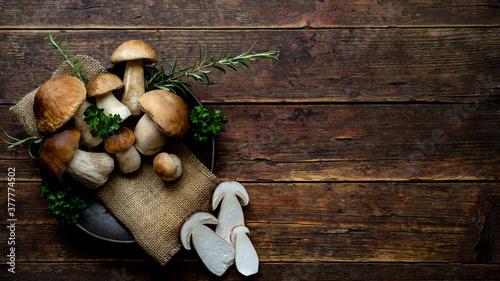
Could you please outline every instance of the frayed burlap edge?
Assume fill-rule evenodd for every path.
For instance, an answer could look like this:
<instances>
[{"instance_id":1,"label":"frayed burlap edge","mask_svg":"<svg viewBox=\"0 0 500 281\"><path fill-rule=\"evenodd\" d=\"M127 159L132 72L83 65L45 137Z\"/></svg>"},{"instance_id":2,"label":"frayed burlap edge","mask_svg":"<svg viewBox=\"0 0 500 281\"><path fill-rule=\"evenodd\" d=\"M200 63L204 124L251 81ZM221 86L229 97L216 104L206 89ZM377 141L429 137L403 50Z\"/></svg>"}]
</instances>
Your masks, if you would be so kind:
<instances>
[{"instance_id":1,"label":"frayed burlap edge","mask_svg":"<svg viewBox=\"0 0 500 281\"><path fill-rule=\"evenodd\" d=\"M212 191L220 183L213 173L199 161L181 141L170 141L164 151L178 155L182 162L183 168L183 174L179 179L173 182L165 182L156 176L153 169L153 156L143 156L141 166L138 171L131 174L124 174L115 169L105 186L96 191L96 195L118 220L122 222L130 231L140 246L153 258L163 266L174 255L180 250L181 246L178 238L181 224L189 214L195 211L209 211ZM10 110L29 135L40 135L35 125L35 119L33 111L33 103L37 88L29 93L14 106ZM90 57L79 55L75 57L84 65L83 76L91 79L99 74L107 72L99 62ZM74 71L64 62L51 76L74 75Z\"/></svg>"}]
</instances>

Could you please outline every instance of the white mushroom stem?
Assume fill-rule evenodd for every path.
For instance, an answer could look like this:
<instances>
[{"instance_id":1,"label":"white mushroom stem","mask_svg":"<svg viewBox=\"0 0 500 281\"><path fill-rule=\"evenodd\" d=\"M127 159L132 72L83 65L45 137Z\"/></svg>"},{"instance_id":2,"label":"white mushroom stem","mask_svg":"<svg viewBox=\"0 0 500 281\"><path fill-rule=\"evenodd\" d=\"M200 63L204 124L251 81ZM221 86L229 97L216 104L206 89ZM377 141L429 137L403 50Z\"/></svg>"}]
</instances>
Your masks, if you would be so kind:
<instances>
[{"instance_id":1,"label":"white mushroom stem","mask_svg":"<svg viewBox=\"0 0 500 281\"><path fill-rule=\"evenodd\" d=\"M159 152L163 147L166 143L168 138L166 134L159 130L157 126L151 117L146 112L141 118L136 125L134 131L136 139L134 145L139 152L144 155L153 155Z\"/></svg>"},{"instance_id":2,"label":"white mushroom stem","mask_svg":"<svg viewBox=\"0 0 500 281\"><path fill-rule=\"evenodd\" d=\"M238 271L242 274L246 276L252 275L258 273L259 263L259 259L256 251L250 239L247 235L250 232L246 226L241 225L235 227L232 232L231 239L233 241L235 249L235 263Z\"/></svg>"},{"instance_id":3,"label":"white mushroom stem","mask_svg":"<svg viewBox=\"0 0 500 281\"><path fill-rule=\"evenodd\" d=\"M190 250L191 248L191 241L200 258L207 268L213 273L218 276L221 276L234 262L234 256L235 252L233 247L223 239L217 235L208 227L203 224L217 224L217 219L211 214L203 212L199 212L192 215L183 225L181 229L181 242L185 249Z\"/></svg>"},{"instance_id":4,"label":"white mushroom stem","mask_svg":"<svg viewBox=\"0 0 500 281\"><path fill-rule=\"evenodd\" d=\"M90 131L92 130L91 126L87 124L84 120L85 116L84 113L87 108L87 107L91 105L87 100L84 100L83 104L81 105L76 114L74 118L74 123L80 132L81 136L81 140L84 145L91 148L96 146L100 144L103 140L101 138L97 137L93 137Z\"/></svg>"},{"instance_id":5,"label":"white mushroom stem","mask_svg":"<svg viewBox=\"0 0 500 281\"><path fill-rule=\"evenodd\" d=\"M133 145L123 151L115 153L115 156L120 169L123 173L131 173L135 171L140 167L141 161L141 156Z\"/></svg>"},{"instance_id":6,"label":"white mushroom stem","mask_svg":"<svg viewBox=\"0 0 500 281\"><path fill-rule=\"evenodd\" d=\"M106 183L110 174L114 168L114 160L112 156L107 153L88 152L77 149L73 157L68 166L67 171L69 175L87 187L93 189L97 189Z\"/></svg>"},{"instance_id":7,"label":"white mushroom stem","mask_svg":"<svg viewBox=\"0 0 500 281\"><path fill-rule=\"evenodd\" d=\"M219 224L216 226L215 233L220 236L228 242L232 244L230 237L233 227L240 225L245 225L243 211L241 206L245 206L248 204L249 200L248 194L245 188L239 182L233 181L227 181L221 183L214 191L212 199L212 208L214 211L222 200L218 216ZM238 200L238 196L242 201Z\"/></svg>"},{"instance_id":8,"label":"white mushroom stem","mask_svg":"<svg viewBox=\"0 0 500 281\"><path fill-rule=\"evenodd\" d=\"M129 117L131 114L130 110L115 97L113 93L109 92L99 97L96 97L96 106L100 108L104 109L104 113L107 115L111 114L112 115L118 114L121 117L122 121Z\"/></svg>"},{"instance_id":9,"label":"white mushroom stem","mask_svg":"<svg viewBox=\"0 0 500 281\"><path fill-rule=\"evenodd\" d=\"M124 83L124 93L122 99L122 103L128 107L132 115L141 115L142 111L139 106L137 100L141 95L145 93L144 79L144 75L143 62L141 58L137 60L133 60L127 61L125 68L123 81Z\"/></svg>"}]
</instances>

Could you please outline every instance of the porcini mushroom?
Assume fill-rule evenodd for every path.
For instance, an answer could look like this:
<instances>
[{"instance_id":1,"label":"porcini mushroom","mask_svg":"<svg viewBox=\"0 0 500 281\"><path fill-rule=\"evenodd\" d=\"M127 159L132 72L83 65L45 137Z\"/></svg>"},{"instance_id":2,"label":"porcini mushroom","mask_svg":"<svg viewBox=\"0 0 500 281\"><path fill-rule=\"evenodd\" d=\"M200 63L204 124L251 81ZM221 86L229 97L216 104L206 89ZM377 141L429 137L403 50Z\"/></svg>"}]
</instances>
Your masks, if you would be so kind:
<instances>
[{"instance_id":1,"label":"porcini mushroom","mask_svg":"<svg viewBox=\"0 0 500 281\"><path fill-rule=\"evenodd\" d=\"M101 74L97 76L90 80L86 87L87 91L88 97L95 97L96 102L96 106L103 109L106 115L113 115L117 114L121 117L122 121L129 117L131 114L130 110L116 98L112 91L122 88L124 84L121 79L117 76L113 74L109 74Z\"/></svg>"},{"instance_id":2,"label":"porcini mushroom","mask_svg":"<svg viewBox=\"0 0 500 281\"><path fill-rule=\"evenodd\" d=\"M182 173L182 166L180 158L174 154L170 154L163 152L157 155L154 159L153 164L154 170L157 175L165 181L173 181L180 177Z\"/></svg>"},{"instance_id":3,"label":"porcini mushroom","mask_svg":"<svg viewBox=\"0 0 500 281\"><path fill-rule=\"evenodd\" d=\"M235 252L233 247L223 239L214 233L213 230L204 225L207 224L217 224L218 222L216 218L211 214L204 212L196 212L189 217L182 226L180 234L181 243L185 249L190 250L191 248L191 241L200 258L207 268L213 273L218 276L221 276L234 262L234 256Z\"/></svg>"},{"instance_id":4,"label":"porcini mushroom","mask_svg":"<svg viewBox=\"0 0 500 281\"><path fill-rule=\"evenodd\" d=\"M39 88L35 95L33 109L36 121L36 125L39 131L43 134L48 134L56 132L74 116L82 103L86 98L87 93L84 84L78 78L69 76L59 76L50 79Z\"/></svg>"},{"instance_id":5,"label":"porcini mushroom","mask_svg":"<svg viewBox=\"0 0 500 281\"><path fill-rule=\"evenodd\" d=\"M233 228L231 236L231 242L232 240L234 245L235 251L235 262L237 270L242 274L246 276L252 275L258 273L259 263L259 259L256 251L250 239L247 235L249 231L247 227L242 225L240 225Z\"/></svg>"},{"instance_id":6,"label":"porcini mushroom","mask_svg":"<svg viewBox=\"0 0 500 281\"><path fill-rule=\"evenodd\" d=\"M115 50L111 56L111 63L115 64L123 62L127 62L126 63L123 81L125 85L124 88L124 93L121 100L129 109L132 115L140 115L141 111L137 103L137 99L145 92L144 77L143 60L148 63L153 63L158 61L158 56L152 47L147 43L141 40L131 40L122 44Z\"/></svg>"},{"instance_id":7,"label":"porcini mushroom","mask_svg":"<svg viewBox=\"0 0 500 281\"><path fill-rule=\"evenodd\" d=\"M120 127L116 135L112 135L105 139L104 144L105 150L109 153L114 154L117 160L120 170L124 173L131 173L137 170L140 166L141 162L141 158L139 154L133 145L135 138L134 132L130 129L126 127Z\"/></svg>"},{"instance_id":8,"label":"porcini mushroom","mask_svg":"<svg viewBox=\"0 0 500 281\"><path fill-rule=\"evenodd\" d=\"M142 95L138 100L140 107L146 114L141 118L135 128L136 141L135 145L138 151L145 155L152 155L160 151L167 141L167 136L172 137L184 137L188 132L190 127L189 118L189 108L182 98L169 91L163 90L153 90Z\"/></svg>"},{"instance_id":9,"label":"porcini mushroom","mask_svg":"<svg viewBox=\"0 0 500 281\"><path fill-rule=\"evenodd\" d=\"M91 132L92 127L86 123L85 118L85 110L92 104L86 100L84 100L74 117L74 125L80 130L82 144L90 148L98 146L103 140L98 137L94 137Z\"/></svg>"},{"instance_id":10,"label":"porcini mushroom","mask_svg":"<svg viewBox=\"0 0 500 281\"><path fill-rule=\"evenodd\" d=\"M112 156L105 152L89 152L77 149L72 160L69 164L66 172L75 179L87 187L95 190L105 184L114 168L114 160Z\"/></svg>"},{"instance_id":11,"label":"porcini mushroom","mask_svg":"<svg viewBox=\"0 0 500 281\"><path fill-rule=\"evenodd\" d=\"M235 181L226 181L219 184L215 190L212 197L212 210L216 209L221 201L222 201L219 212L218 217L219 224L216 226L215 233L220 236L228 242L232 244L230 237L233 228L238 225L244 225L244 217L242 207L247 205L249 201L249 197L247 192L243 185Z\"/></svg>"},{"instance_id":12,"label":"porcini mushroom","mask_svg":"<svg viewBox=\"0 0 500 281\"><path fill-rule=\"evenodd\" d=\"M39 160L41 170L49 175L51 178L61 180L63 173L67 172L72 177L87 187L95 189L103 185L107 180L114 167L114 159L107 153L100 153L88 152L78 149L78 145L80 137L79 130L74 126L56 133L48 137L43 144Z\"/></svg>"}]
</instances>

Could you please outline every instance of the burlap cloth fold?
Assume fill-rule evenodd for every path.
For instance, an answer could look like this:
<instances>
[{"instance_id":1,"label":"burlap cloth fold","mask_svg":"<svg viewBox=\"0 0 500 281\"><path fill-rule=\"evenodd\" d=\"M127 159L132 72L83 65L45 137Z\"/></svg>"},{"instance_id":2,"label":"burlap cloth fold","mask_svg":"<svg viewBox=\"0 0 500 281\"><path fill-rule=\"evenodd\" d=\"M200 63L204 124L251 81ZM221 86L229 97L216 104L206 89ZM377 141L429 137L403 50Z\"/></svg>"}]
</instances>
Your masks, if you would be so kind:
<instances>
[{"instance_id":1,"label":"burlap cloth fold","mask_svg":"<svg viewBox=\"0 0 500 281\"><path fill-rule=\"evenodd\" d=\"M180 250L181 246L178 239L180 227L185 218L192 212L197 210L208 211L212 192L219 182L215 175L197 159L195 155L180 141L174 141L166 150L179 156L182 161L183 169L183 175L176 181L168 183L160 179L154 172L152 164L153 157L143 157L140 169L132 174L125 175L117 169L112 173L107 183L96 192L96 196L113 214L120 221L129 229L137 242L150 256L163 265L176 253ZM37 88L24 97L14 106L10 110L28 133L40 134L36 130L33 109L33 101ZM76 56L84 66L83 76L91 79L99 74L107 72L99 62L90 57L80 55ZM66 75L74 75L75 73L67 64L63 64L57 68L52 77Z\"/></svg>"}]
</instances>

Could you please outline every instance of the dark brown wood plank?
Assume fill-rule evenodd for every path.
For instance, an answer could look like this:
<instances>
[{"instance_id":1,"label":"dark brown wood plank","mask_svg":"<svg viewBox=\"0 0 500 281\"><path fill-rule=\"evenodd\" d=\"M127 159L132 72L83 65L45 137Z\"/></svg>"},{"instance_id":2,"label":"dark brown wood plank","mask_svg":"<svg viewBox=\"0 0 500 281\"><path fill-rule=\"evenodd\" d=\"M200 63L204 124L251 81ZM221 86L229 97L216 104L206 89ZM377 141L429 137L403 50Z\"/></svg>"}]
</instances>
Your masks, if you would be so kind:
<instances>
[{"instance_id":1,"label":"dark brown wood plank","mask_svg":"<svg viewBox=\"0 0 500 281\"><path fill-rule=\"evenodd\" d=\"M267 262L341 262L360 261L395 262L399 261L416 262L476 262L497 263L500 259L497 243L500 226L498 219L499 199L498 183L429 183L425 184L411 183L274 183L244 183L250 195L250 204L244 208L246 223L251 231L250 236L262 261ZM16 200L17 216L16 239L19 245L16 258L21 262L49 261L132 260L148 260L147 256L137 246L108 244L89 237L75 229L62 229L49 218L44 199L39 197L39 183L17 183L16 188ZM182 250L175 258L181 260L196 260L196 253ZM7 251L7 243L2 243L0 250ZM6 232L0 234L3 242L8 237ZM6 228L6 217L0 225Z\"/></svg>"},{"instance_id":2,"label":"dark brown wood plank","mask_svg":"<svg viewBox=\"0 0 500 281\"><path fill-rule=\"evenodd\" d=\"M338 1L327 0L311 1L260 1L212 0L199 2L171 1L128 1L126 5L120 1L45 1L42 6L36 1L4 1L0 7L0 28L112 28L270 28L287 28L357 26L460 26L479 25L498 26L500 15L498 2L489 0L444 2L435 0L431 1L371 1L367 0L357 1L342 0Z\"/></svg>"},{"instance_id":3,"label":"dark brown wood plank","mask_svg":"<svg viewBox=\"0 0 500 281\"><path fill-rule=\"evenodd\" d=\"M114 49L122 42L133 39L142 39L152 44L159 54L161 64L172 63L174 56L179 57L179 62L196 59L198 55L197 42L213 56L221 54L227 36L230 41L230 49L234 55L244 52L256 41L255 51L280 50L279 62L263 61L255 63L256 73L242 70L233 74L234 82L232 88L228 77L212 76L212 84L207 91L204 87L196 93L205 103L235 102L392 102L431 101L464 103L498 99L500 83L500 47L497 40L500 36L500 29L476 28L461 29L345 29L323 30L240 30L220 31L216 30L154 31L124 31L92 30L59 32L60 37L65 39L65 47L77 54L89 55L101 61L104 66L111 66L109 58ZM62 62L60 57L53 55L54 49L42 40L48 31L2 31L0 37L4 45L0 52L0 63L3 67L0 77L0 103L14 103L50 78L51 74Z\"/></svg>"},{"instance_id":4,"label":"dark brown wood plank","mask_svg":"<svg viewBox=\"0 0 500 281\"><path fill-rule=\"evenodd\" d=\"M396 264L392 263L270 263L262 262L259 266L259 273L253 277L247 278L238 273L235 267L230 267L226 273L216 280L246 280L250 279L265 280L343 280L461 280L465 281L476 280L495 280L500 278L500 266L496 265L463 264L447 263L427 263L423 264L403 263ZM139 280L147 281L152 280L214 280L215 276L210 273L201 262L179 262L172 260L165 267L161 268L150 263L140 262L135 263L129 262L104 262L70 263L66 262L56 263L20 263L15 266L17 270L15 275L18 280L39 280L42 276L48 280ZM8 275L3 269L0 276L13 277ZM2 269L7 268L3 264Z\"/></svg>"},{"instance_id":5,"label":"dark brown wood plank","mask_svg":"<svg viewBox=\"0 0 500 281\"><path fill-rule=\"evenodd\" d=\"M242 181L356 181L391 180L405 181L410 180L498 180L500 176L500 115L497 102L475 104L358 105L214 105L209 109L218 108L231 120L217 139L215 173L222 179L236 179ZM7 150L0 151L0 157L5 160L0 163L0 171L17 165L20 180L38 180L39 175L36 161L28 157L26 149L22 148L17 160L13 160ZM0 120L2 127L14 136L21 137L26 135L11 117ZM0 115L8 116L8 106L0 106Z\"/></svg>"}]
</instances>

